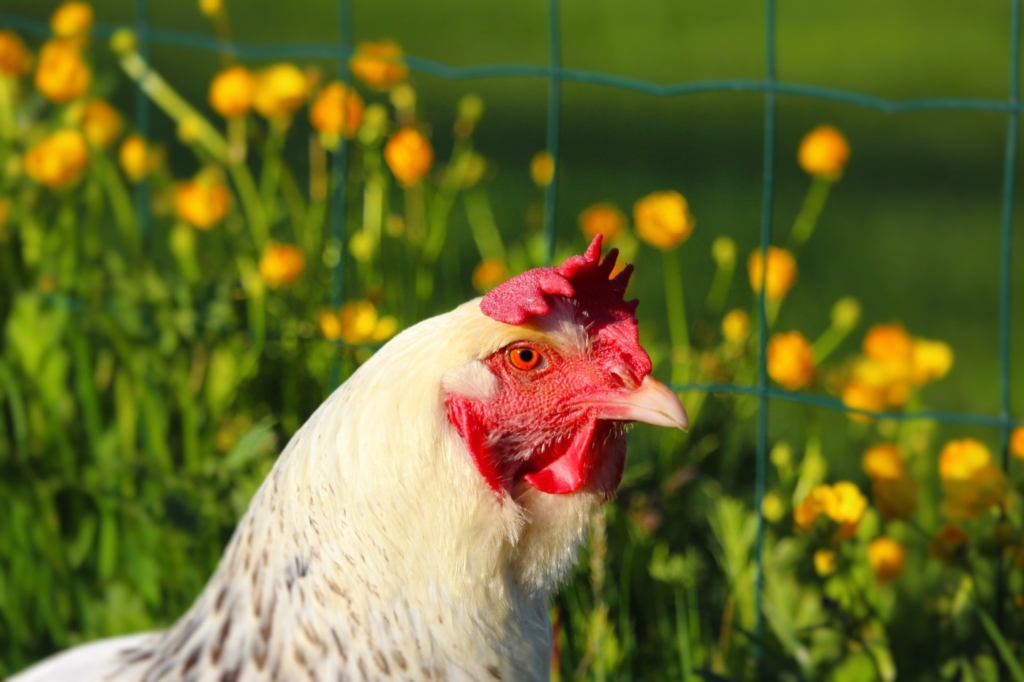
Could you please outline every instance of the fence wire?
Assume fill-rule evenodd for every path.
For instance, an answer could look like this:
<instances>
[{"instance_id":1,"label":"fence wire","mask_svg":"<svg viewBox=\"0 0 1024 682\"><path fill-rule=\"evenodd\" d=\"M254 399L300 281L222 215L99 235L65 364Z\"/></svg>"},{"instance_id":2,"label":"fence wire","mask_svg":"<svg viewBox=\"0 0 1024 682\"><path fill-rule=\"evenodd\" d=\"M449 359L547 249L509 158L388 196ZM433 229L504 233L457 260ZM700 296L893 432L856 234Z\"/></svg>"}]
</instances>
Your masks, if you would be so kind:
<instances>
[{"instance_id":1,"label":"fence wire","mask_svg":"<svg viewBox=\"0 0 1024 682\"><path fill-rule=\"evenodd\" d=\"M1008 471L1010 430L1022 424L1012 418L1010 374L1013 195L1016 175L1019 114L1024 113L1020 96L1021 0L1011 0L1008 99L939 97L893 100L848 90L777 81L775 0L765 0L765 74L763 79L724 79L660 84L630 77L562 67L559 0L548 0L548 65L492 64L455 67L408 54L402 60L413 70L450 80L514 77L540 78L548 80L546 146L555 163L554 180L546 187L544 197L545 260L551 264L556 240L561 94L561 84L566 81L599 85L662 97L721 92L764 92L764 126L760 247L764 258L771 242L774 192L776 97L780 94L834 101L894 114L927 110L978 111L1006 113L1007 120L1002 187L999 314L1000 414L994 415L933 411L908 413L871 411L851 408L834 398L798 393L769 386L766 358L768 338L764 281L759 292L759 359L756 385L686 383L672 386L676 390L757 396L755 495L754 503L758 518L756 541L756 608L754 660L760 666L764 625L763 593L764 589L763 551L766 524L760 507L766 490L769 401L783 400L882 419L918 420L997 427L1001 434L1001 464ZM338 39L336 44L309 43L252 45L188 32L156 28L149 24L149 0L135 0L134 28L141 54L148 60L151 45L171 46L219 53L229 52L246 61L303 58L336 60L340 80L350 82L348 61L353 52L350 0L338 0ZM333 160L336 181L331 204L331 229L337 243L345 244L347 145L343 136L341 148ZM49 24L0 11L0 25L43 38L51 34ZM144 138L150 131L150 104L141 88L136 93L135 125ZM136 185L135 200L140 229L145 235L149 220L148 186L144 182ZM344 257L332 271L331 302L337 308L344 300ZM1002 625L1005 590L1004 566L1000 562L997 588L996 621ZM98 23L93 30L98 37L110 37L121 25ZM337 363L332 369L332 382L337 385L340 375Z\"/></svg>"}]
</instances>

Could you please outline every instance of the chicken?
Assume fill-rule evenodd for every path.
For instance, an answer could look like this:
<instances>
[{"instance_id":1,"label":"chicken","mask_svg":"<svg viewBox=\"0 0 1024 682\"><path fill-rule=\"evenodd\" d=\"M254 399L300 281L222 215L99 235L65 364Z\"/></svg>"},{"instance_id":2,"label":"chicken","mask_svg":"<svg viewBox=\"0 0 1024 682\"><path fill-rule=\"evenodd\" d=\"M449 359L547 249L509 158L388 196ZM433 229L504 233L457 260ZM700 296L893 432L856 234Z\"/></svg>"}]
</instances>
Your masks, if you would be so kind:
<instances>
[{"instance_id":1,"label":"chicken","mask_svg":"<svg viewBox=\"0 0 1024 682\"><path fill-rule=\"evenodd\" d=\"M634 302L622 300L632 266L611 278L617 254L612 250L602 263L599 236L586 251L558 267L533 269L509 280L483 297L409 328L389 342L333 393L295 434L251 502L210 581L187 613L165 632L136 635L82 646L46 660L14 678L14 682L75 679L84 681L374 679L535 680L548 678L552 648L549 596L573 565L592 511L612 495L620 482L626 457L625 425L635 421L685 429L688 419L675 393L651 377L651 362L638 340Z\"/></svg>"}]
</instances>

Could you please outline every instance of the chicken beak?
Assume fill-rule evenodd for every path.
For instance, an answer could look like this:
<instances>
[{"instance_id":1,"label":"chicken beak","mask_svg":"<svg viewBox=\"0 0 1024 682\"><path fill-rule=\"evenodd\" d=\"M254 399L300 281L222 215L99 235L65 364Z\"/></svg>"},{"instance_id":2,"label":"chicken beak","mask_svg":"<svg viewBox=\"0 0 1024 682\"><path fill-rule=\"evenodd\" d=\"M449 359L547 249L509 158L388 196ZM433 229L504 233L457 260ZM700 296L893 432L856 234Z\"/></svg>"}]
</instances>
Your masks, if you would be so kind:
<instances>
[{"instance_id":1,"label":"chicken beak","mask_svg":"<svg viewBox=\"0 0 1024 682\"><path fill-rule=\"evenodd\" d=\"M648 375L636 390L626 393L619 393L612 397L595 402L602 406L598 418L613 421L630 421L641 422L659 426L678 428L684 431L688 430L688 419L685 409L675 392L667 386Z\"/></svg>"}]
</instances>

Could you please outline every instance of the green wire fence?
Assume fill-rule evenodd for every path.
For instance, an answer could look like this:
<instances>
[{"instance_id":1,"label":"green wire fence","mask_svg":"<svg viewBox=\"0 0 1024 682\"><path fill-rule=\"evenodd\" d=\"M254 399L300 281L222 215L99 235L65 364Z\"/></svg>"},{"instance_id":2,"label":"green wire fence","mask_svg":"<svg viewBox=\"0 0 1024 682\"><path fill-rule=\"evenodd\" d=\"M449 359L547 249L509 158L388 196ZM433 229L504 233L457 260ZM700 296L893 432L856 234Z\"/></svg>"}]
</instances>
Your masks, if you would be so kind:
<instances>
[{"instance_id":1,"label":"green wire fence","mask_svg":"<svg viewBox=\"0 0 1024 682\"><path fill-rule=\"evenodd\" d=\"M661 84L615 75L562 67L559 0L548 0L548 65L493 64L456 67L409 55L403 61L413 70L451 80L510 77L545 78L548 82L546 145L555 162L554 181L547 185L544 196L545 260L552 261L556 238L561 90L562 81L595 84L664 98L710 92L764 92L764 125L760 246L765 255L771 242L774 191L776 99L779 94L830 100L893 114L926 110L1005 112L1007 117L1002 190L998 356L1000 368L1000 409L997 415L926 411L910 413L874 412L847 407L839 399L798 393L771 387L768 382L766 352L768 340L764 281L759 292L759 362L756 386L690 383L672 386L678 391L695 391L756 396L759 400L756 427L755 509L758 515L756 543L756 578L755 665L760 663L764 623L763 600L764 585L763 550L766 523L760 509L766 486L769 401L782 400L892 420L929 420L941 423L972 424L999 428L1001 435L1001 463L1005 472L1009 467L1009 432L1021 423L1011 418L1010 365L1010 341L1011 253L1019 116L1024 110L1020 100L1021 0L1012 0L1010 10L1009 96L1006 100L975 98L924 98L892 100L850 91L778 81L776 71L776 0L765 0L765 74L763 79L729 79ZM150 45L174 46L214 52L230 52L242 59L319 58L336 60L340 79L349 83L348 61L353 52L350 0L338 0L337 44L282 44L254 46L188 32L155 28L149 25L149 0L136 0L134 28L141 54L148 59ZM342 244L345 240L345 182L335 182L331 205L331 233ZM0 25L41 37L51 34L47 23L0 12ZM141 89L137 91L135 113L137 130L145 137L150 131L149 100ZM148 188L144 182L136 186L135 202L141 231L147 230L149 215ZM344 301L344 259L340 259L332 274L331 301L336 308ZM996 623L1002 625L1005 581L1000 562L996 602ZM336 177L343 177L348 162L345 138L333 160ZM93 30L101 37L109 37L121 26L99 23ZM337 363L331 371L334 386L341 378Z\"/></svg>"}]
</instances>

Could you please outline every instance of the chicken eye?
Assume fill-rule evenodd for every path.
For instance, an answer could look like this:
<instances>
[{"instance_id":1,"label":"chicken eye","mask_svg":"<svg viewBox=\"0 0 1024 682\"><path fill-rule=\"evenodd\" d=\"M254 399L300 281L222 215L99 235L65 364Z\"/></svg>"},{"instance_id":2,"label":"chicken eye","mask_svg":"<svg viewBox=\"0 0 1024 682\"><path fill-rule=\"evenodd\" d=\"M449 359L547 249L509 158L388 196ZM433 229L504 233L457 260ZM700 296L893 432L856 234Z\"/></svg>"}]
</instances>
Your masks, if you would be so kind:
<instances>
[{"instance_id":1,"label":"chicken eye","mask_svg":"<svg viewBox=\"0 0 1024 682\"><path fill-rule=\"evenodd\" d=\"M536 351L528 347L512 348L507 355L510 363L514 367L521 370L531 370L537 367L541 359L541 355Z\"/></svg>"}]
</instances>

